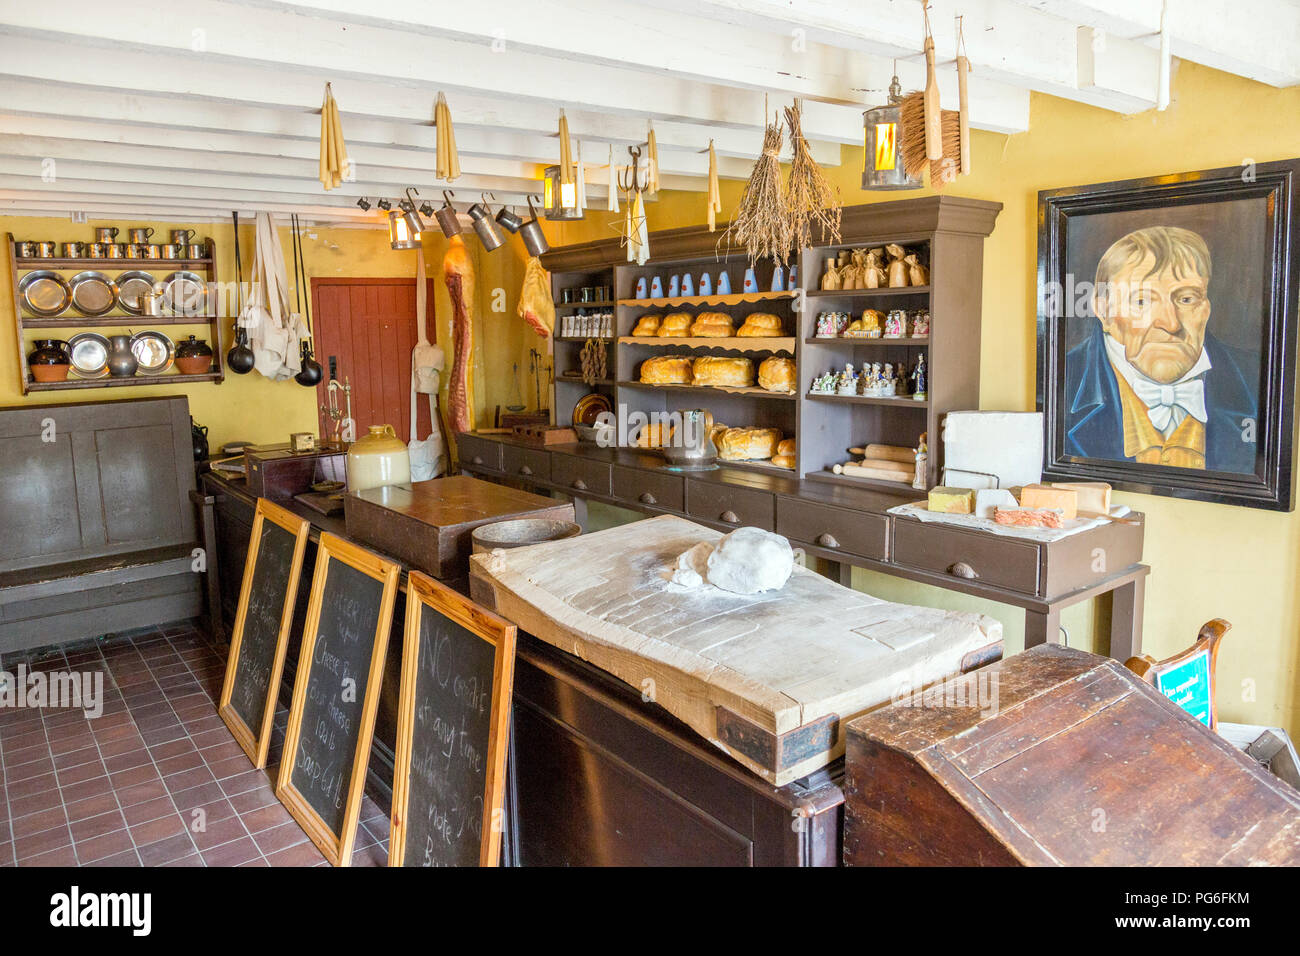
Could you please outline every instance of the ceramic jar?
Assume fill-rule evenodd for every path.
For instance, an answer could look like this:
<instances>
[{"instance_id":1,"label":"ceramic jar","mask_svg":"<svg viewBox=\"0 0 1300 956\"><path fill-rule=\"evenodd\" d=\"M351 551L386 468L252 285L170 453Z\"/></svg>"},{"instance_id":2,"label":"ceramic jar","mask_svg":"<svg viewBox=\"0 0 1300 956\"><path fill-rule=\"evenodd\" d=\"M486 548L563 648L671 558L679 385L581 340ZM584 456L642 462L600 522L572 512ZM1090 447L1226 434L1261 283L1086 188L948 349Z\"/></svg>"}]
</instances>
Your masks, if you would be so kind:
<instances>
[{"instance_id":1,"label":"ceramic jar","mask_svg":"<svg viewBox=\"0 0 1300 956\"><path fill-rule=\"evenodd\" d=\"M178 344L175 351L175 363L181 374L204 374L211 370L213 351L206 341L197 339L192 333L188 339Z\"/></svg>"},{"instance_id":2,"label":"ceramic jar","mask_svg":"<svg viewBox=\"0 0 1300 956\"><path fill-rule=\"evenodd\" d=\"M110 348L107 360L107 365L110 375L114 377L131 377L137 372L138 362L131 349L131 335L114 335L109 337Z\"/></svg>"},{"instance_id":3,"label":"ceramic jar","mask_svg":"<svg viewBox=\"0 0 1300 956\"><path fill-rule=\"evenodd\" d=\"M28 366L36 382L54 382L66 380L71 364L67 342L60 340L47 339L34 341L34 349L27 357Z\"/></svg>"},{"instance_id":4,"label":"ceramic jar","mask_svg":"<svg viewBox=\"0 0 1300 956\"><path fill-rule=\"evenodd\" d=\"M390 485L410 483L410 458L406 444L397 438L395 431L391 425L370 425L367 434L350 445L346 457L346 478L349 492Z\"/></svg>"}]
</instances>

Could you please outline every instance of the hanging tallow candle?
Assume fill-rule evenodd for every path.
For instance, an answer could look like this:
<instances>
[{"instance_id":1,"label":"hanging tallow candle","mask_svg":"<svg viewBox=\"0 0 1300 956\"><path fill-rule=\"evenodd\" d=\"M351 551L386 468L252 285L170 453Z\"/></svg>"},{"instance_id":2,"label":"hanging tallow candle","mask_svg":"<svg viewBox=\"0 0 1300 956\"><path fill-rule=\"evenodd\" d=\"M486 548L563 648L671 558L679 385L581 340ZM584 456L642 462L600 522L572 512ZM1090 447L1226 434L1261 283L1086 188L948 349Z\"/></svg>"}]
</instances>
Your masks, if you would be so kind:
<instances>
[{"instance_id":1,"label":"hanging tallow candle","mask_svg":"<svg viewBox=\"0 0 1300 956\"><path fill-rule=\"evenodd\" d=\"M660 178L656 136L652 121L648 129L647 152L647 176L645 192L654 196L660 189Z\"/></svg>"},{"instance_id":2,"label":"hanging tallow candle","mask_svg":"<svg viewBox=\"0 0 1300 956\"><path fill-rule=\"evenodd\" d=\"M332 94L331 84L326 83L321 113L321 137L319 171L319 178L325 190L339 187L348 173L348 162L345 145L342 134L337 105Z\"/></svg>"},{"instance_id":3,"label":"hanging tallow candle","mask_svg":"<svg viewBox=\"0 0 1300 956\"><path fill-rule=\"evenodd\" d=\"M575 165L573 161L568 122L563 109L559 113L558 134L560 151L559 172L561 183L574 184L576 180L575 171Z\"/></svg>"},{"instance_id":4,"label":"hanging tallow candle","mask_svg":"<svg viewBox=\"0 0 1300 956\"><path fill-rule=\"evenodd\" d=\"M459 177L461 172L453 125L448 104L444 93L438 92L435 110L436 142L436 178L450 182Z\"/></svg>"},{"instance_id":5,"label":"hanging tallow candle","mask_svg":"<svg viewBox=\"0 0 1300 956\"><path fill-rule=\"evenodd\" d=\"M716 229L716 215L721 211L720 190L716 154L713 140L711 138L708 149L709 164L708 185L707 214L709 231L713 233Z\"/></svg>"},{"instance_id":6,"label":"hanging tallow candle","mask_svg":"<svg viewBox=\"0 0 1300 956\"><path fill-rule=\"evenodd\" d=\"M609 145L608 183L607 206L607 211L616 213L620 211L618 194L617 173L617 168L613 160L612 144Z\"/></svg>"}]
</instances>

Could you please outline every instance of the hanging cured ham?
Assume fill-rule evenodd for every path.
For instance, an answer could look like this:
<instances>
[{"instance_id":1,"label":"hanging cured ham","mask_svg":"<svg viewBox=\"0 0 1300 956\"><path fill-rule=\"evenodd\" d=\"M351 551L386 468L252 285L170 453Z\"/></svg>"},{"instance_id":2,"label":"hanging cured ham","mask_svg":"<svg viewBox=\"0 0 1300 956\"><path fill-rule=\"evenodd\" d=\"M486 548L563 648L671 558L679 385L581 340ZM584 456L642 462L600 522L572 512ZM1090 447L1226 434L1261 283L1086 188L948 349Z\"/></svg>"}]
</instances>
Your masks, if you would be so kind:
<instances>
[{"instance_id":1,"label":"hanging cured ham","mask_svg":"<svg viewBox=\"0 0 1300 956\"><path fill-rule=\"evenodd\" d=\"M449 398L451 426L455 433L472 431L474 426L471 387L473 335L471 310L474 299L474 279L472 263L462 237L457 235L449 238L443 264L444 278L451 302L454 345L453 362L448 394Z\"/></svg>"},{"instance_id":2,"label":"hanging cured ham","mask_svg":"<svg viewBox=\"0 0 1300 956\"><path fill-rule=\"evenodd\" d=\"M538 257L533 256L528 261L518 307L518 314L539 335L545 338L550 336L554 327L555 315L554 305L550 289L550 275L542 266Z\"/></svg>"}]
</instances>

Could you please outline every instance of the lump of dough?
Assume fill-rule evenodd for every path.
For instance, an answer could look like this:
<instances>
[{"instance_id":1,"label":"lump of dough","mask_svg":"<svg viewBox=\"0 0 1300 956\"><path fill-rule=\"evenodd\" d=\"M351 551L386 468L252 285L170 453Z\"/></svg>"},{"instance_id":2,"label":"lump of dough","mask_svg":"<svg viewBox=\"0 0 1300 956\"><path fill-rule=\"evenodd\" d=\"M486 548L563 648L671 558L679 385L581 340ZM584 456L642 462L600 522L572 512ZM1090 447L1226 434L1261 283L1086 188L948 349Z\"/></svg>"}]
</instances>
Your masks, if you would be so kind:
<instances>
[{"instance_id":1,"label":"lump of dough","mask_svg":"<svg viewBox=\"0 0 1300 956\"><path fill-rule=\"evenodd\" d=\"M700 542L679 556L670 578L672 583L689 588L700 587L704 582L704 575L707 574L709 557L713 549L708 542Z\"/></svg>"},{"instance_id":2,"label":"lump of dough","mask_svg":"<svg viewBox=\"0 0 1300 956\"><path fill-rule=\"evenodd\" d=\"M707 580L716 587L741 594L751 594L783 587L793 570L793 552L786 537L752 527L738 529L722 537L707 559Z\"/></svg>"}]
</instances>

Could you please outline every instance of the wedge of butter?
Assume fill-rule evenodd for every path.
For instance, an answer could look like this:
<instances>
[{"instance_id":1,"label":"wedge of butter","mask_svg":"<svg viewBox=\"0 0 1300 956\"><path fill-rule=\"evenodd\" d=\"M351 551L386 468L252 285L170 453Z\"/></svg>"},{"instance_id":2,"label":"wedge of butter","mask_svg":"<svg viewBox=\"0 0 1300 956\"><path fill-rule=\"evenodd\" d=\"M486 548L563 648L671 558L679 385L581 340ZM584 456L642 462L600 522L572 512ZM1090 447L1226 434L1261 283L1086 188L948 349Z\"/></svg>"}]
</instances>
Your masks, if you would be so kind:
<instances>
[{"instance_id":1,"label":"wedge of butter","mask_svg":"<svg viewBox=\"0 0 1300 956\"><path fill-rule=\"evenodd\" d=\"M1036 484L1024 486L1020 496L1020 505L1026 509L1048 509L1060 512L1064 521L1071 521L1077 516L1079 496L1075 490L1058 486Z\"/></svg>"},{"instance_id":2,"label":"wedge of butter","mask_svg":"<svg viewBox=\"0 0 1300 956\"><path fill-rule=\"evenodd\" d=\"M934 512L960 514L972 514L974 509L974 491L969 489L941 486L937 486L929 490L928 497L928 510Z\"/></svg>"}]
</instances>

